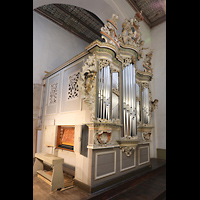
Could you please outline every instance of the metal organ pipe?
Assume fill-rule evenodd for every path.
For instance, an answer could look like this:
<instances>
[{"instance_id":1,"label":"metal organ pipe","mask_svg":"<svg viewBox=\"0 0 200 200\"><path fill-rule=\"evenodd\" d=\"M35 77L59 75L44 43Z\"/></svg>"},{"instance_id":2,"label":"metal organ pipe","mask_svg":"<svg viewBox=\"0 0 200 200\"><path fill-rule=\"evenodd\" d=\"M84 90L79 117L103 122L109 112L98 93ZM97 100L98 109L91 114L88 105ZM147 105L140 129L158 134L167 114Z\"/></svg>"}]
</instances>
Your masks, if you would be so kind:
<instances>
[{"instance_id":1,"label":"metal organ pipe","mask_svg":"<svg viewBox=\"0 0 200 200\"><path fill-rule=\"evenodd\" d=\"M123 83L122 81L123 85L123 116L124 124L123 122L124 126L124 136L127 135L126 128L126 76L125 69L127 68L124 68L122 74L123 72Z\"/></svg>"},{"instance_id":2,"label":"metal organ pipe","mask_svg":"<svg viewBox=\"0 0 200 200\"><path fill-rule=\"evenodd\" d=\"M137 131L136 128L137 123L136 118L136 88L135 77L135 68L133 64L130 64L124 68L123 71L123 109L124 127L124 136L133 136L137 134L136 131Z\"/></svg>"},{"instance_id":3,"label":"metal organ pipe","mask_svg":"<svg viewBox=\"0 0 200 200\"><path fill-rule=\"evenodd\" d=\"M147 88L146 87L143 91L142 95L143 101L143 109L142 107L143 111L143 123L148 124L149 122L149 96L148 98L149 89Z\"/></svg>"},{"instance_id":4,"label":"metal organ pipe","mask_svg":"<svg viewBox=\"0 0 200 200\"><path fill-rule=\"evenodd\" d=\"M109 120L111 116L110 109L110 103L111 97L110 99L111 87L110 80L111 82L110 67L108 64L107 66L102 68L99 72L98 87L98 100L97 117L102 119L106 119Z\"/></svg>"}]
</instances>

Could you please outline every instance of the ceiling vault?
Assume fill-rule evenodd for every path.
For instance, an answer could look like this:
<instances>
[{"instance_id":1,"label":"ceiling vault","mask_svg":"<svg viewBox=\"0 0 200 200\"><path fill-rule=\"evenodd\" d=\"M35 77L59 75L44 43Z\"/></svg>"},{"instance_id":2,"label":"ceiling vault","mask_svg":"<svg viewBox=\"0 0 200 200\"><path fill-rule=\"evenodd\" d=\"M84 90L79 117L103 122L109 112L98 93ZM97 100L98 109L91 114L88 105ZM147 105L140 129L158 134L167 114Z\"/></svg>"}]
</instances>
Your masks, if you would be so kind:
<instances>
[{"instance_id":1,"label":"ceiling vault","mask_svg":"<svg viewBox=\"0 0 200 200\"><path fill-rule=\"evenodd\" d=\"M102 41L101 34L100 35L101 28L104 24L95 14L89 11L79 7L73 5L59 4L46 4L33 10L48 19L52 21L61 27L79 37L85 41L90 43L97 39ZM147 25L151 28L165 21L166 19L166 0L126 0L133 9L137 12L142 10L142 15Z\"/></svg>"},{"instance_id":2,"label":"ceiling vault","mask_svg":"<svg viewBox=\"0 0 200 200\"><path fill-rule=\"evenodd\" d=\"M37 8L33 10L35 11L46 18L47 18L63 28L74 34L89 43L90 43L97 39L102 40L101 37L100 30L101 28L104 24L99 18L92 13L82 8L77 7L72 5L60 4L49 4Z\"/></svg>"},{"instance_id":3,"label":"ceiling vault","mask_svg":"<svg viewBox=\"0 0 200 200\"><path fill-rule=\"evenodd\" d=\"M101 36L100 32L98 32L89 26L80 19L73 14L68 11L61 6L57 4L53 4L54 6L58 8L61 12L63 12L73 18L79 22L88 29L94 33L94 34L99 35L100 38Z\"/></svg>"},{"instance_id":4,"label":"ceiling vault","mask_svg":"<svg viewBox=\"0 0 200 200\"><path fill-rule=\"evenodd\" d=\"M126 0L130 5L136 12L140 12L142 9L142 15L144 19L144 20L150 28L152 28L161 23L165 21L166 19L166 0Z\"/></svg>"}]
</instances>

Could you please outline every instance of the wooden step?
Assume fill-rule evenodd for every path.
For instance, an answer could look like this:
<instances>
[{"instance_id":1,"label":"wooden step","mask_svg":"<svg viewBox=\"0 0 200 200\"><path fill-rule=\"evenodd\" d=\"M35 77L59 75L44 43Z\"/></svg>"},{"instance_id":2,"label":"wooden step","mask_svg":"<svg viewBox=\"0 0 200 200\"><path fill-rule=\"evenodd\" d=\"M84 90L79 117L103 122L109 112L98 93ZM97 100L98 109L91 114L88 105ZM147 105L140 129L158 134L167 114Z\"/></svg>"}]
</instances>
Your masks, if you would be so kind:
<instances>
[{"instance_id":1,"label":"wooden step","mask_svg":"<svg viewBox=\"0 0 200 200\"><path fill-rule=\"evenodd\" d=\"M37 176L41 178L41 176L48 180L49 181L51 182L52 180L52 176L48 174L44 171L42 170L38 170L37 172L40 176ZM43 178L43 180L44 180L44 179Z\"/></svg>"}]
</instances>

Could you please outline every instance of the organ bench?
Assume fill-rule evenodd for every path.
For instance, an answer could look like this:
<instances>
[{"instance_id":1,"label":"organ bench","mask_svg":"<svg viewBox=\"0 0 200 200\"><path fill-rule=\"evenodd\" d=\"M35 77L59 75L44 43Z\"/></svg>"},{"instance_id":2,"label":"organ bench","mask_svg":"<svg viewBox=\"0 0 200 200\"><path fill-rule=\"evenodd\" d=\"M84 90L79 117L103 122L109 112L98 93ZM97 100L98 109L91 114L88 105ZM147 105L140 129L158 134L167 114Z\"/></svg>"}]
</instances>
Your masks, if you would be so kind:
<instances>
[{"instance_id":1,"label":"organ bench","mask_svg":"<svg viewBox=\"0 0 200 200\"><path fill-rule=\"evenodd\" d=\"M55 190L55 189L59 189L64 187L64 178L62 164L64 163L64 159L57 156L46 153L35 153L35 157L36 159L33 168L33 176L34 176L38 174L44 178L43 180L51 185L51 192ZM53 172L52 176L48 174L43 171L44 166L43 165L44 162L49 165L53 168Z\"/></svg>"}]
</instances>

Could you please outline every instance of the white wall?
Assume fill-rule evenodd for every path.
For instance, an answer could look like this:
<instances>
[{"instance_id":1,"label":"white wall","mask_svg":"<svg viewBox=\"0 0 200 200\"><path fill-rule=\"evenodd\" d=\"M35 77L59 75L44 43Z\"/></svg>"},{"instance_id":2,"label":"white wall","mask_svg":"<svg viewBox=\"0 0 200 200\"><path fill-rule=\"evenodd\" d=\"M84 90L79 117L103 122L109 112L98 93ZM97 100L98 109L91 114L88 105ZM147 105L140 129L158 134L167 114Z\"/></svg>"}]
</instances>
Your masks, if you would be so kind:
<instances>
[{"instance_id":1,"label":"white wall","mask_svg":"<svg viewBox=\"0 0 200 200\"><path fill-rule=\"evenodd\" d=\"M42 79L45 75L44 71L50 71L54 69L73 57L83 51L85 47L88 43L76 36L60 27L54 23L33 11L33 83L42 83Z\"/></svg>"},{"instance_id":2,"label":"white wall","mask_svg":"<svg viewBox=\"0 0 200 200\"><path fill-rule=\"evenodd\" d=\"M166 22L164 22L159 25L151 29L151 35L152 43L151 47L154 51L152 62L153 68L154 77L152 83L153 81L153 89L152 94L153 92L153 97L159 100L158 105L158 109L154 109L155 132L156 144L156 148L159 148L166 149Z\"/></svg>"}]
</instances>

